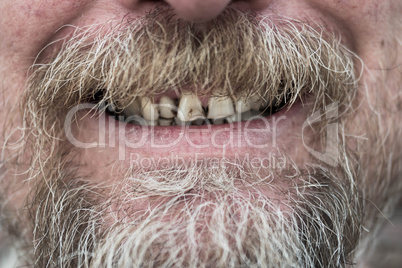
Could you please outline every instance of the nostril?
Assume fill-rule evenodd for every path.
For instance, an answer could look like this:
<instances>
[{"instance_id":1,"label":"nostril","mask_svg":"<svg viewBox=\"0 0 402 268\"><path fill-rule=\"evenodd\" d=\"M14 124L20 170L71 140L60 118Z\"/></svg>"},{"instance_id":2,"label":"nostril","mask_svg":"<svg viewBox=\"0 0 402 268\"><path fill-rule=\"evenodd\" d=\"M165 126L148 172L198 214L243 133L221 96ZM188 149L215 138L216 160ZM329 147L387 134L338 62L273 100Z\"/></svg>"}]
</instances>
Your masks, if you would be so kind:
<instances>
[{"instance_id":1,"label":"nostril","mask_svg":"<svg viewBox=\"0 0 402 268\"><path fill-rule=\"evenodd\" d=\"M231 4L233 8L245 11L258 11L266 8L273 0L116 0L125 8L136 12L136 14L145 14L151 9L158 7L169 6L171 10L175 13L177 17L190 22L206 22L214 19L220 15Z\"/></svg>"}]
</instances>

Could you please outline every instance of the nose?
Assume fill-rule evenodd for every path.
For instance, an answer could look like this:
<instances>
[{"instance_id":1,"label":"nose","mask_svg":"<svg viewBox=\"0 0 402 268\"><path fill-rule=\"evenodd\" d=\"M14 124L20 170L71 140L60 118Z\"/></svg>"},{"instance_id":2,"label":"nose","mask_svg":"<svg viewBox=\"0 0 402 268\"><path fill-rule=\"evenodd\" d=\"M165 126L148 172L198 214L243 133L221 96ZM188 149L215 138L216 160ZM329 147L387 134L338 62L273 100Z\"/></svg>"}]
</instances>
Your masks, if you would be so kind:
<instances>
[{"instance_id":1,"label":"nose","mask_svg":"<svg viewBox=\"0 0 402 268\"><path fill-rule=\"evenodd\" d=\"M232 0L165 0L171 7L175 11L178 16L186 20L196 22L201 22L210 20L218 16L227 6Z\"/></svg>"},{"instance_id":2,"label":"nose","mask_svg":"<svg viewBox=\"0 0 402 268\"><path fill-rule=\"evenodd\" d=\"M213 19L223 12L228 5L233 1L231 0L118 0L124 7L133 11L139 11L138 9L145 6L149 7L154 6L158 3L163 2L171 7L177 16L185 20L192 22L203 22L208 21ZM241 2L249 2L249 0L241 0ZM258 0L253 0L252 2Z\"/></svg>"}]
</instances>

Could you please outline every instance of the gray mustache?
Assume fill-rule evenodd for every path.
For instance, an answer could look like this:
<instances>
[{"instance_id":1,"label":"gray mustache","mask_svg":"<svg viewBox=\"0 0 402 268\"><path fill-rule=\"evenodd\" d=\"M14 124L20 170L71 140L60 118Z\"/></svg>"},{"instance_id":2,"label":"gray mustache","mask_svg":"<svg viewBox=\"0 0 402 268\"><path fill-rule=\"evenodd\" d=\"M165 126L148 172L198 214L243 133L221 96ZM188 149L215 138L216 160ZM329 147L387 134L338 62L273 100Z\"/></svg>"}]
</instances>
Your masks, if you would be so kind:
<instances>
[{"instance_id":1,"label":"gray mustache","mask_svg":"<svg viewBox=\"0 0 402 268\"><path fill-rule=\"evenodd\" d=\"M34 65L27 92L27 102L37 107L49 107L49 111L55 114L53 107L58 107L56 114L64 114L65 110L79 103L93 100L96 94L102 93L102 98L97 101L99 105L110 104L123 110L136 98L161 94L170 90L186 91L191 90L200 96L207 95L226 95L234 99L246 99L256 95L264 98L268 106L285 102L291 105L300 97L307 94L313 96L314 109L327 106L329 100L349 104L354 94L356 81L353 68L353 55L345 49L333 38L324 39L322 34L305 24L289 22L276 26L268 19L229 10L216 20L202 28L165 16L158 10L142 18L111 29L104 33L100 33L99 27L77 30L73 37L66 41L58 53L45 64Z\"/></svg>"}]
</instances>

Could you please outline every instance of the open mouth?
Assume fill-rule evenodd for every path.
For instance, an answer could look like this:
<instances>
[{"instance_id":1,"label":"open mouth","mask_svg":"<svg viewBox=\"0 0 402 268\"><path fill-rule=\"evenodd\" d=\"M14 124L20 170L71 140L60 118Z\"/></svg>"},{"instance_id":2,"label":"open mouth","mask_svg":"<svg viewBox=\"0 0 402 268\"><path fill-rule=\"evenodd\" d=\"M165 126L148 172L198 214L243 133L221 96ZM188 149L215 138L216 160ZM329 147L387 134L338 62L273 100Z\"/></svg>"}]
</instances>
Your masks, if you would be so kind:
<instances>
[{"instance_id":1,"label":"open mouth","mask_svg":"<svg viewBox=\"0 0 402 268\"><path fill-rule=\"evenodd\" d=\"M86 143L102 140L106 143L106 147L117 153L120 160L137 158L146 159L158 156L158 158L171 157L171 155L179 155L185 159L192 159L198 157L226 157L231 159L244 154L258 157L277 150L294 139L292 135L297 132L306 115L306 108L301 100L304 94L294 97L290 94L282 94L276 97L265 95L251 95L250 97L238 98L224 94L219 95L213 92L209 96L187 91L169 91L159 94L134 98L125 105L110 101L100 90L92 101L92 116L86 117L81 124L81 128L90 130L90 132L82 132L84 136L77 138ZM82 116L88 113L87 109Z\"/></svg>"},{"instance_id":2,"label":"open mouth","mask_svg":"<svg viewBox=\"0 0 402 268\"><path fill-rule=\"evenodd\" d=\"M157 158L172 154L193 157L199 153L216 157L243 155L263 156L277 149L286 150L290 156L302 146L303 126L309 113L323 109L330 103L343 103L353 97L354 76L352 60L336 40L325 41L320 34L309 27L300 25L276 27L265 21L236 15L230 21L217 19L211 28L199 29L179 21L159 21L157 16L141 23L126 25L123 29L105 34L95 32L91 35L84 32L64 44L59 53L52 58L50 64L38 65L31 77L29 91L32 102L41 114L32 117L36 125L45 125L54 130L53 121L62 124L69 142L80 148L100 147L96 154L101 152L111 158L111 152L118 154L118 159L129 159L132 154ZM77 116L67 116L80 110L78 106L89 102L93 117L79 120L89 113L87 109ZM42 109L50 105L58 109ZM76 133L75 139L68 138ZM326 124L324 119L319 124Z\"/></svg>"},{"instance_id":3,"label":"open mouth","mask_svg":"<svg viewBox=\"0 0 402 268\"><path fill-rule=\"evenodd\" d=\"M266 96L255 95L248 97L240 98L233 98L224 94L201 97L192 92L183 92L172 91L153 97L146 97L136 98L123 108L116 105L110 104L104 105L104 110L108 115L112 116L117 120L136 125L147 126L187 126L220 125L251 120L272 115L282 109L286 104L286 98L276 101L275 103L269 102ZM94 102L98 104L102 101L103 92L98 92L95 97Z\"/></svg>"}]
</instances>

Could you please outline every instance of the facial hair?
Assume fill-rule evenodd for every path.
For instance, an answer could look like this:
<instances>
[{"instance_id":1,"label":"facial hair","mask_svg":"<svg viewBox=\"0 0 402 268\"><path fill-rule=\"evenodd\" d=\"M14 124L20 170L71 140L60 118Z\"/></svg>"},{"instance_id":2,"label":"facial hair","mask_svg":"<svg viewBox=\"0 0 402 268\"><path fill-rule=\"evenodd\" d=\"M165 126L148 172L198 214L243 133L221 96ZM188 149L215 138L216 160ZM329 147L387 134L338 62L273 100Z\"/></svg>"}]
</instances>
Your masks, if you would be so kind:
<instances>
[{"instance_id":1,"label":"facial hair","mask_svg":"<svg viewBox=\"0 0 402 268\"><path fill-rule=\"evenodd\" d=\"M311 112L322 111L325 116L327 105L334 102L339 104L341 117L336 122L342 126L353 106L356 86L352 54L341 46L333 36L325 36L305 24L283 20L278 27L268 20L230 10L203 28L164 15L164 11L158 10L143 18L127 23L101 34L92 28L78 30L64 43L56 56L38 58L44 63L34 66L22 104L26 132L24 143L32 154L29 173L35 187L28 201L33 222L35 239L35 267L155 267L159 266L230 267L339 267L351 262L361 232L362 210L361 194L356 186L356 167L358 163L353 152L348 151L343 138L339 143L339 165L335 168L317 161L302 167L290 166L285 170L265 170L261 175L253 168L229 161L227 168L211 171L197 165L174 165L166 169L144 170L136 166L131 166L120 181L113 185L94 184L84 179L88 174L81 174L74 157L78 149L64 140L63 123L68 110L79 103L91 101L100 90L103 94L95 109L106 103L124 108L132 99L173 89L198 88L201 94L214 94L214 88L221 88L234 99L256 95L263 96L267 103L274 105L286 98L289 105L308 95L311 101ZM153 202L144 208L136 209L141 199L153 197ZM266 190L282 197L279 203L266 194ZM328 122L324 119L317 128L319 133Z\"/></svg>"}]
</instances>

